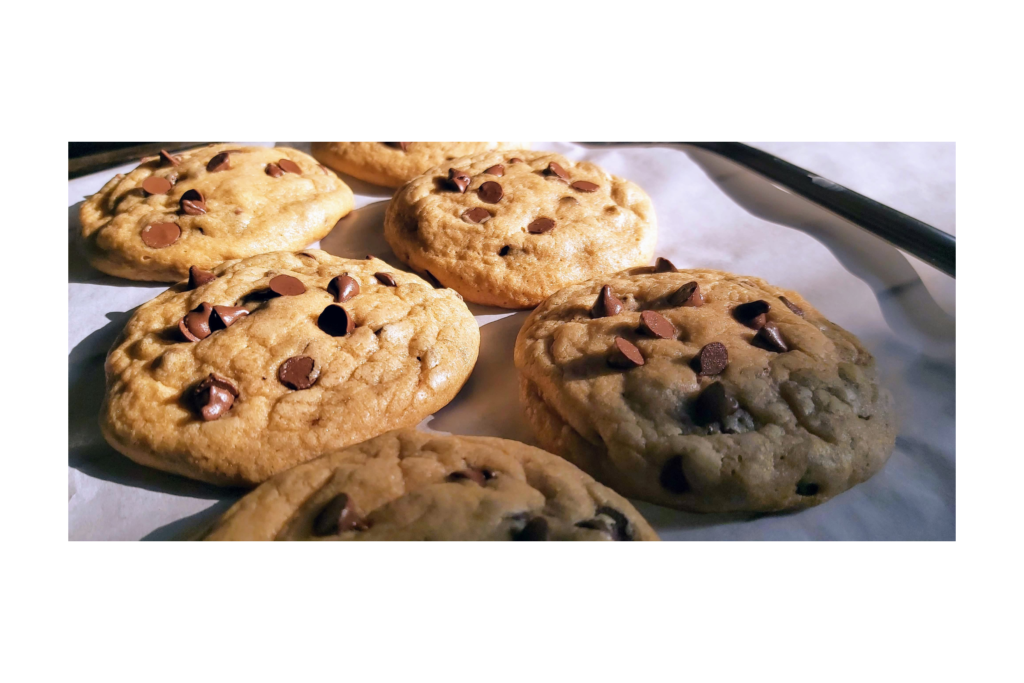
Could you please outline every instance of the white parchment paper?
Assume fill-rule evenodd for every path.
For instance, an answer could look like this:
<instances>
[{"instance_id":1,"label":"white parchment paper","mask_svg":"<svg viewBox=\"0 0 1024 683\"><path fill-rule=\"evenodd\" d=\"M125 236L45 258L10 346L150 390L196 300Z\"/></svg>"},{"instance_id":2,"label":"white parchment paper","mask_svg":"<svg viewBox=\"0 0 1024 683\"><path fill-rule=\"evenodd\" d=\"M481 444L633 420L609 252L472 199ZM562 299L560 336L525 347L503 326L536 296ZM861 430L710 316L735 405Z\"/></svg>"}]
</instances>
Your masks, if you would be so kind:
<instances>
[{"instance_id":1,"label":"white parchment paper","mask_svg":"<svg viewBox=\"0 0 1024 683\"><path fill-rule=\"evenodd\" d=\"M826 247L807 234L755 218L732 201L678 148L603 148L564 143L535 143L534 149L552 149L576 160L587 159L642 186L654 201L660 227L658 253L681 267L707 267L758 276L781 286L796 289L834 321L858 335L876 357L886 383L897 399L902 423L895 451L887 466L871 480L821 506L790 515L690 514L643 503L635 503L665 540L955 540L955 361L927 358L890 330L869 287L847 271ZM106 352L133 310L165 288L109 277L87 266L75 240L79 203L116 173L134 168L130 165L68 182L69 226L68 346L69 402L69 540L166 540L184 538L226 510L244 492L218 488L136 465L105 444L98 427L98 411L104 389L103 363ZM753 143L761 148L955 235L955 149L953 144L891 143ZM421 430L495 436L534 443L519 407L511 349L526 313L471 305L481 330L480 357L471 378L453 402L423 422ZM336 255L359 258L370 252L402 269L382 237L382 220L391 191L345 177L355 192L357 210L319 244ZM955 314L955 282L920 262L911 260L942 309ZM292 146L308 151L308 143L259 143Z\"/></svg>"}]
</instances>

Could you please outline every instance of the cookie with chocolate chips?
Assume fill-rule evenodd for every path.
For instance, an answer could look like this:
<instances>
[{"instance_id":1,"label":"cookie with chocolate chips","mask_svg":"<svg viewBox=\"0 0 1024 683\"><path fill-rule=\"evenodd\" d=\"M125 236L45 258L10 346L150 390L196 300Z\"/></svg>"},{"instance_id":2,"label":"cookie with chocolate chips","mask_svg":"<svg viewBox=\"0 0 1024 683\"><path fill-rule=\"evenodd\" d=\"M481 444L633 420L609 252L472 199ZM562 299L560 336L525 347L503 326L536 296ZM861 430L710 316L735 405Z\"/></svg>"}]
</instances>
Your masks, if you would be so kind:
<instances>
[{"instance_id":1,"label":"cookie with chocolate chips","mask_svg":"<svg viewBox=\"0 0 1024 683\"><path fill-rule=\"evenodd\" d=\"M530 541L658 541L657 534L629 502L565 460L537 448L514 441L487 437L443 436L403 428L331 453L275 476L237 502L207 532L205 540L471 541L476 540Z\"/></svg>"},{"instance_id":2,"label":"cookie with chocolate chips","mask_svg":"<svg viewBox=\"0 0 1024 683\"><path fill-rule=\"evenodd\" d=\"M524 323L514 347L522 403L541 445L566 458L623 495L690 511L777 511L817 505L869 478L884 465L894 446L896 419L892 396L880 385L872 356L853 335L827 320L802 297L755 278L708 270L680 270L668 266L625 271L562 289L537 308Z\"/></svg>"},{"instance_id":3,"label":"cookie with chocolate chips","mask_svg":"<svg viewBox=\"0 0 1024 683\"><path fill-rule=\"evenodd\" d=\"M508 151L488 153L447 161L401 187L388 206L385 221L385 237L397 256L418 272L428 272L472 302L509 308L532 308L563 286L650 262L657 238L656 218L651 200L635 183L613 176L591 162L572 162L559 155L545 152Z\"/></svg>"},{"instance_id":4,"label":"cookie with chocolate chips","mask_svg":"<svg viewBox=\"0 0 1024 683\"><path fill-rule=\"evenodd\" d=\"M474 368L479 346L479 328L464 302L451 290L437 289L415 275L400 271L377 259L344 260L315 249L298 253L278 252L225 263L210 272L192 268L192 276L137 309L106 359L106 393L101 412L101 428L109 444L136 462L214 484L252 486L289 467L396 428L413 425L451 401Z\"/></svg>"},{"instance_id":5,"label":"cookie with chocolate chips","mask_svg":"<svg viewBox=\"0 0 1024 683\"><path fill-rule=\"evenodd\" d=\"M398 187L435 166L451 159L494 150L517 149L529 148L529 143L515 142L313 142L310 151L316 159L334 170L371 183L388 187Z\"/></svg>"},{"instance_id":6,"label":"cookie with chocolate chips","mask_svg":"<svg viewBox=\"0 0 1024 683\"><path fill-rule=\"evenodd\" d=\"M165 153L147 159L130 173L116 176L81 205L80 218L85 255L94 267L111 275L132 279L175 282L187 277L191 265L207 270L225 261L273 251L300 249L324 237L354 206L354 194L344 182L308 155L290 148L245 147L217 144L173 155Z\"/></svg>"}]
</instances>

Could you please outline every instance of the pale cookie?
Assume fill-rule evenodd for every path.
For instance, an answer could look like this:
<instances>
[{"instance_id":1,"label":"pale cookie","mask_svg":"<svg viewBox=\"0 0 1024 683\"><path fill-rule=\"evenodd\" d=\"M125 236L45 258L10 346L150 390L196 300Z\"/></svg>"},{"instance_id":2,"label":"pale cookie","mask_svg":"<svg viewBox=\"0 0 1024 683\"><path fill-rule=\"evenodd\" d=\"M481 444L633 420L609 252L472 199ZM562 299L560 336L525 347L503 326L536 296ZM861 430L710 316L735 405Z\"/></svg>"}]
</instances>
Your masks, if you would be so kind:
<instances>
[{"instance_id":1,"label":"pale cookie","mask_svg":"<svg viewBox=\"0 0 1024 683\"><path fill-rule=\"evenodd\" d=\"M385 236L396 255L418 272L427 273L473 302L509 308L533 307L564 286L650 261L658 233L653 206L647 195L635 184L612 175L590 162L573 162L553 153L519 151L490 153L454 160L433 169L402 187L389 204L385 219Z\"/></svg>"},{"instance_id":2,"label":"pale cookie","mask_svg":"<svg viewBox=\"0 0 1024 683\"><path fill-rule=\"evenodd\" d=\"M638 268L562 289L534 311L522 327L514 349L525 413L543 447L567 458L623 495L692 511L774 511L814 506L869 478L883 466L894 446L896 419L891 394L879 385L873 358L853 335L830 322L798 295L758 279L709 270L676 270L659 258L659 268Z\"/></svg>"},{"instance_id":3,"label":"pale cookie","mask_svg":"<svg viewBox=\"0 0 1024 683\"><path fill-rule=\"evenodd\" d=\"M278 472L326 453L399 427L414 425L452 400L472 371L478 354L479 328L463 301L451 290L437 290L415 275L395 270L379 259L349 260L312 249L301 253L278 252L225 263L210 273L193 269L189 282L180 283L137 309L106 358L106 395L99 422L110 445L141 464L220 485L256 485Z\"/></svg>"},{"instance_id":4,"label":"pale cookie","mask_svg":"<svg viewBox=\"0 0 1024 683\"><path fill-rule=\"evenodd\" d=\"M488 437L441 436L408 429L395 431L327 455L277 475L234 504L209 531L206 540L436 540L459 541L482 540L626 540L657 541L656 533L628 501L561 458L518 442Z\"/></svg>"},{"instance_id":5,"label":"pale cookie","mask_svg":"<svg viewBox=\"0 0 1024 683\"><path fill-rule=\"evenodd\" d=\"M398 187L435 166L451 159L494 150L529 148L529 143L515 142L314 142L311 146L311 153L318 160L334 170L371 183L388 187Z\"/></svg>"},{"instance_id":6,"label":"pale cookie","mask_svg":"<svg viewBox=\"0 0 1024 683\"><path fill-rule=\"evenodd\" d=\"M166 153L148 159L128 174L115 176L100 191L83 202L80 214L85 253L91 265L106 273L135 280L178 281L187 276L190 265L209 269L225 261L273 251L302 249L325 236L354 206L354 194L344 182L309 156L294 149L255 147L220 144L171 155Z\"/></svg>"}]
</instances>

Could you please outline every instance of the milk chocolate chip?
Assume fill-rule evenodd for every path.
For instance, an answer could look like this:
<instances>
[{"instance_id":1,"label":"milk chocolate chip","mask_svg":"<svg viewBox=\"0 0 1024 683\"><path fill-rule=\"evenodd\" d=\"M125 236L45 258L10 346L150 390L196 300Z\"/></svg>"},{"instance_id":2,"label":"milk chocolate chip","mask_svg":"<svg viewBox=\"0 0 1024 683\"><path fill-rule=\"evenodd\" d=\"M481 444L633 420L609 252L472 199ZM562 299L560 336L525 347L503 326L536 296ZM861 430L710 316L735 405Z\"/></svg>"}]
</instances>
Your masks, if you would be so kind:
<instances>
[{"instance_id":1,"label":"milk chocolate chip","mask_svg":"<svg viewBox=\"0 0 1024 683\"><path fill-rule=\"evenodd\" d=\"M600 187L596 184L588 181L576 181L570 185L571 188L578 191L586 193L591 193L595 191Z\"/></svg>"},{"instance_id":2,"label":"milk chocolate chip","mask_svg":"<svg viewBox=\"0 0 1024 683\"><path fill-rule=\"evenodd\" d=\"M592 318L598 318L612 316L616 315L622 311L624 306L621 300L615 296L611 287L604 284L591 310L590 314Z\"/></svg>"},{"instance_id":3,"label":"milk chocolate chip","mask_svg":"<svg viewBox=\"0 0 1024 683\"><path fill-rule=\"evenodd\" d=\"M211 272L200 269L196 266L190 266L189 273L188 289L192 290L216 280L216 276Z\"/></svg>"},{"instance_id":4,"label":"milk chocolate chip","mask_svg":"<svg viewBox=\"0 0 1024 683\"><path fill-rule=\"evenodd\" d=\"M784 296L779 296L780 301L790 310L797 315L803 318L805 314L803 310L789 300Z\"/></svg>"},{"instance_id":5,"label":"milk chocolate chip","mask_svg":"<svg viewBox=\"0 0 1024 683\"><path fill-rule=\"evenodd\" d=\"M493 175L498 177L502 177L504 173L504 165L498 164L488 168L483 172L486 174Z\"/></svg>"},{"instance_id":6,"label":"milk chocolate chip","mask_svg":"<svg viewBox=\"0 0 1024 683\"><path fill-rule=\"evenodd\" d=\"M728 363L728 353L726 348L721 342L711 342L703 347L695 359L695 368L698 375L705 376L711 376L720 374L726 367Z\"/></svg>"},{"instance_id":7,"label":"milk chocolate chip","mask_svg":"<svg viewBox=\"0 0 1024 683\"><path fill-rule=\"evenodd\" d=\"M141 233L141 238L145 245L151 248L164 248L172 244L177 241L181 234L180 228L174 223L155 223L145 227Z\"/></svg>"},{"instance_id":8,"label":"milk chocolate chip","mask_svg":"<svg viewBox=\"0 0 1024 683\"><path fill-rule=\"evenodd\" d=\"M778 328L774 323L766 322L758 331L754 339L755 343L759 346L773 352L780 353L788 351L788 347L785 342Z\"/></svg>"},{"instance_id":9,"label":"milk chocolate chip","mask_svg":"<svg viewBox=\"0 0 1024 683\"><path fill-rule=\"evenodd\" d=\"M499 183L492 181L486 181L478 189L478 195L481 201L491 204L496 204L503 198L503 189Z\"/></svg>"},{"instance_id":10,"label":"milk chocolate chip","mask_svg":"<svg viewBox=\"0 0 1024 683\"><path fill-rule=\"evenodd\" d=\"M165 150L160 150L160 156L162 165L169 166L177 166L180 162L180 157L171 154Z\"/></svg>"},{"instance_id":11,"label":"milk chocolate chip","mask_svg":"<svg viewBox=\"0 0 1024 683\"><path fill-rule=\"evenodd\" d=\"M390 287L396 287L396 281L392 274L384 272L379 272L374 274L374 276L379 282L385 286Z\"/></svg>"},{"instance_id":12,"label":"milk chocolate chip","mask_svg":"<svg viewBox=\"0 0 1024 683\"><path fill-rule=\"evenodd\" d=\"M266 174L272 177L277 178L283 176L284 172L281 167L277 164L273 163L269 163L265 169Z\"/></svg>"},{"instance_id":13,"label":"milk chocolate chip","mask_svg":"<svg viewBox=\"0 0 1024 683\"><path fill-rule=\"evenodd\" d=\"M354 321L347 311L340 305L330 304L319 315L317 323L320 330L333 337L342 337L352 333L355 328Z\"/></svg>"},{"instance_id":14,"label":"milk chocolate chip","mask_svg":"<svg viewBox=\"0 0 1024 683\"><path fill-rule=\"evenodd\" d=\"M212 158L208 163L206 169L209 172L215 172L228 170L231 168L230 161L230 150L219 153Z\"/></svg>"},{"instance_id":15,"label":"milk chocolate chip","mask_svg":"<svg viewBox=\"0 0 1024 683\"><path fill-rule=\"evenodd\" d=\"M222 306L213 306L213 321L224 328L229 327L241 317L248 315L248 310L242 307Z\"/></svg>"},{"instance_id":16,"label":"milk chocolate chip","mask_svg":"<svg viewBox=\"0 0 1024 683\"><path fill-rule=\"evenodd\" d=\"M655 311L646 310L641 313L639 331L650 336L666 339L675 337L677 331L669 320Z\"/></svg>"},{"instance_id":17,"label":"milk chocolate chip","mask_svg":"<svg viewBox=\"0 0 1024 683\"><path fill-rule=\"evenodd\" d=\"M487 210L481 207L474 207L463 212L461 216L466 222L477 224L483 223L492 218L492 214Z\"/></svg>"},{"instance_id":18,"label":"milk chocolate chip","mask_svg":"<svg viewBox=\"0 0 1024 683\"><path fill-rule=\"evenodd\" d=\"M296 163L289 159L281 159L276 163L284 172L302 175L301 167Z\"/></svg>"},{"instance_id":19,"label":"milk chocolate chip","mask_svg":"<svg viewBox=\"0 0 1024 683\"><path fill-rule=\"evenodd\" d=\"M320 537L337 534L352 530L366 530L368 526L359 513L352 498L344 493L339 493L328 501L313 521L313 534Z\"/></svg>"},{"instance_id":20,"label":"milk chocolate chip","mask_svg":"<svg viewBox=\"0 0 1024 683\"><path fill-rule=\"evenodd\" d=\"M149 195L163 195L172 189L172 183L166 178L155 176L150 176L143 181L142 186L143 190Z\"/></svg>"},{"instance_id":21,"label":"milk chocolate chip","mask_svg":"<svg viewBox=\"0 0 1024 683\"><path fill-rule=\"evenodd\" d=\"M736 320L745 325L753 329L759 329L764 326L767 320L766 315L770 308L770 304L762 299L757 301L749 302L738 305L733 310L733 314Z\"/></svg>"},{"instance_id":22,"label":"milk chocolate chip","mask_svg":"<svg viewBox=\"0 0 1024 683\"><path fill-rule=\"evenodd\" d=\"M544 173L549 176L558 178L564 182L568 183L569 177L568 173L556 162L550 162Z\"/></svg>"},{"instance_id":23,"label":"milk chocolate chip","mask_svg":"<svg viewBox=\"0 0 1024 683\"><path fill-rule=\"evenodd\" d=\"M460 193L465 193L466 190L471 180L470 176L465 172L454 168L450 168L448 174L448 185Z\"/></svg>"},{"instance_id":24,"label":"milk chocolate chip","mask_svg":"<svg viewBox=\"0 0 1024 683\"><path fill-rule=\"evenodd\" d=\"M610 366L618 368L627 369L644 365L645 363L643 356L637 347L627 340L621 337L616 337L608 357L607 361Z\"/></svg>"},{"instance_id":25,"label":"milk chocolate chip","mask_svg":"<svg viewBox=\"0 0 1024 683\"><path fill-rule=\"evenodd\" d=\"M409 142L386 142L382 144L398 149L404 152L408 151Z\"/></svg>"},{"instance_id":26,"label":"milk chocolate chip","mask_svg":"<svg viewBox=\"0 0 1024 683\"><path fill-rule=\"evenodd\" d=\"M214 373L210 373L207 378L197 385L192 395L193 403L203 420L208 421L217 420L230 410L235 398L239 396L238 390L230 380Z\"/></svg>"},{"instance_id":27,"label":"milk chocolate chip","mask_svg":"<svg viewBox=\"0 0 1024 683\"><path fill-rule=\"evenodd\" d=\"M332 279L328 285L327 291L333 295L336 303L344 303L360 293L360 288L358 282L346 273Z\"/></svg>"},{"instance_id":28,"label":"milk chocolate chip","mask_svg":"<svg viewBox=\"0 0 1024 683\"><path fill-rule=\"evenodd\" d=\"M716 382L711 384L701 392L694 405L694 413L695 421L699 424L705 426L715 423L720 423L739 408L738 401L730 396L721 382Z\"/></svg>"},{"instance_id":29,"label":"milk chocolate chip","mask_svg":"<svg viewBox=\"0 0 1024 683\"><path fill-rule=\"evenodd\" d=\"M210 319L213 309L209 303L203 302L200 306L186 314L179 322L178 327L181 334L188 341L196 342L206 338L211 334L210 323Z\"/></svg>"},{"instance_id":30,"label":"milk chocolate chip","mask_svg":"<svg viewBox=\"0 0 1024 683\"><path fill-rule=\"evenodd\" d=\"M294 296L303 294L306 290L305 285L298 279L289 275L283 274L275 277L270 281L269 286L271 291L280 296Z\"/></svg>"},{"instance_id":31,"label":"milk chocolate chip","mask_svg":"<svg viewBox=\"0 0 1024 683\"><path fill-rule=\"evenodd\" d=\"M307 356L294 356L282 363L278 371L278 378L281 383L293 390L302 390L311 387L316 381L319 375L315 373L315 364L313 359Z\"/></svg>"},{"instance_id":32,"label":"milk chocolate chip","mask_svg":"<svg viewBox=\"0 0 1024 683\"><path fill-rule=\"evenodd\" d=\"M553 229L556 223L554 219L544 217L540 217L532 221L528 226L528 232L532 234L543 234Z\"/></svg>"},{"instance_id":33,"label":"milk chocolate chip","mask_svg":"<svg viewBox=\"0 0 1024 683\"><path fill-rule=\"evenodd\" d=\"M673 293L670 298L670 302L673 306L682 307L699 307L703 305L704 301L697 281L692 281L685 284Z\"/></svg>"},{"instance_id":34,"label":"milk chocolate chip","mask_svg":"<svg viewBox=\"0 0 1024 683\"><path fill-rule=\"evenodd\" d=\"M194 216L205 214L207 211L203 194L198 189L190 189L183 193L179 201L180 210L185 214Z\"/></svg>"},{"instance_id":35,"label":"milk chocolate chip","mask_svg":"<svg viewBox=\"0 0 1024 683\"><path fill-rule=\"evenodd\" d=\"M654 273L677 272L677 269L672 262L667 259L660 257L658 257L654 266L653 271Z\"/></svg>"}]
</instances>

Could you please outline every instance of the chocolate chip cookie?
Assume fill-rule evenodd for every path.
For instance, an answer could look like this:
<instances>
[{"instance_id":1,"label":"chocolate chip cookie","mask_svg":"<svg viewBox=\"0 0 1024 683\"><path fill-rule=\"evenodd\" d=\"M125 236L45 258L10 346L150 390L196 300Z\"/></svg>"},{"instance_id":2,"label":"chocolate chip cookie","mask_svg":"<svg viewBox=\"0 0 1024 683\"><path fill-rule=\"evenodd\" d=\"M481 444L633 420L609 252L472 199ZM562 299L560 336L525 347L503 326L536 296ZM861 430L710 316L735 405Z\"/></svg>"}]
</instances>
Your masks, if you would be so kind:
<instances>
[{"instance_id":1,"label":"chocolate chip cookie","mask_svg":"<svg viewBox=\"0 0 1024 683\"><path fill-rule=\"evenodd\" d=\"M517 151L490 153L457 159L436 167L405 185L390 202L385 219L385 236L396 255L418 272L427 273L473 302L509 308L531 308L564 286L650 261L657 238L655 213L649 197L635 184L611 175L590 162L571 162L556 153Z\"/></svg>"},{"instance_id":2,"label":"chocolate chip cookie","mask_svg":"<svg viewBox=\"0 0 1024 683\"><path fill-rule=\"evenodd\" d=\"M273 477L228 510L206 535L206 540L520 540L657 541L657 535L629 502L563 459L519 442L487 437L438 436L409 429L395 431L324 456Z\"/></svg>"},{"instance_id":3,"label":"chocolate chip cookie","mask_svg":"<svg viewBox=\"0 0 1024 683\"><path fill-rule=\"evenodd\" d=\"M419 421L451 401L474 368L479 346L479 328L463 301L451 290L436 289L415 275L395 270L379 259L349 260L311 249L302 253L279 252L228 262L209 272L193 267L188 281L176 285L138 309L129 321L106 359L106 394L100 418L103 433L112 446L138 463L216 484L247 486L258 484L278 472L328 452Z\"/></svg>"},{"instance_id":4,"label":"chocolate chip cookie","mask_svg":"<svg viewBox=\"0 0 1024 683\"><path fill-rule=\"evenodd\" d=\"M315 142L310 146L313 156L328 167L361 180L388 187L398 187L435 166L452 159L493 150L529 148L529 143L513 142Z\"/></svg>"},{"instance_id":5,"label":"chocolate chip cookie","mask_svg":"<svg viewBox=\"0 0 1024 683\"><path fill-rule=\"evenodd\" d=\"M302 152L287 148L242 147L220 143L178 154L163 153L147 159L131 173L115 176L101 190L83 203L80 214L85 254L92 265L105 273L134 280L179 281L187 276L190 265L208 269L225 261L273 251L300 249L324 237L354 206L353 192L336 175Z\"/></svg>"},{"instance_id":6,"label":"chocolate chip cookie","mask_svg":"<svg viewBox=\"0 0 1024 683\"><path fill-rule=\"evenodd\" d=\"M691 511L775 511L817 505L869 478L883 466L894 446L896 422L892 397L879 383L873 358L853 335L827 320L799 295L754 278L709 270L677 270L661 259L657 267L639 268L571 286L556 293L530 315L516 340L515 359L525 413L543 447L567 458L623 495Z\"/></svg>"}]
</instances>

